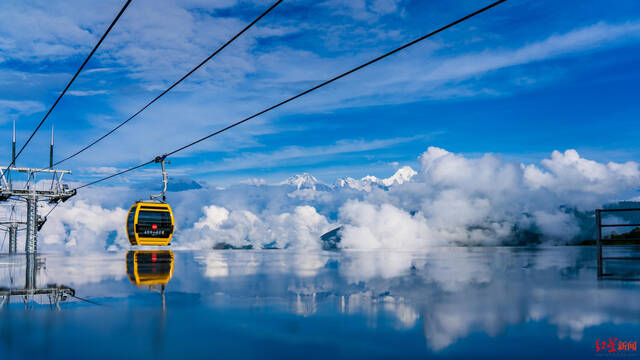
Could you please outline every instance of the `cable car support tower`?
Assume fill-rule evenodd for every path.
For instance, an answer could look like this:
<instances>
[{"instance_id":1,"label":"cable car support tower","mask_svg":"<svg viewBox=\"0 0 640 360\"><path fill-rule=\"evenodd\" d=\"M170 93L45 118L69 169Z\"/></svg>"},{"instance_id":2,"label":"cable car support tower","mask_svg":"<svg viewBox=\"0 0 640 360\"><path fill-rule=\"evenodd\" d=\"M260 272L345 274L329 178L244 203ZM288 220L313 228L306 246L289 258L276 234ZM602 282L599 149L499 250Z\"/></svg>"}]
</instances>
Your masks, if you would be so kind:
<instances>
[{"instance_id":1,"label":"cable car support tower","mask_svg":"<svg viewBox=\"0 0 640 360\"><path fill-rule=\"evenodd\" d=\"M37 252L37 233L42 227L46 221L46 216L38 216L38 201L46 201L50 204L56 204L60 201L64 202L77 193L76 189L70 189L68 185L62 182L64 174L71 174L70 170L53 169L53 126L52 129L49 156L49 168L23 168L15 166L16 152L15 122L14 121L12 143L12 161L9 167L0 167L3 175L0 181L0 201L6 201L17 198L23 200L26 204L26 221L20 221L11 218L5 221L0 221L0 225L6 226L9 233L9 253L15 253L17 246L17 233L19 225L26 225L26 232L25 253L32 254ZM16 173L26 174L26 182L23 188L14 187L13 176ZM38 187L37 178L38 174L51 174L50 186Z\"/></svg>"}]
</instances>

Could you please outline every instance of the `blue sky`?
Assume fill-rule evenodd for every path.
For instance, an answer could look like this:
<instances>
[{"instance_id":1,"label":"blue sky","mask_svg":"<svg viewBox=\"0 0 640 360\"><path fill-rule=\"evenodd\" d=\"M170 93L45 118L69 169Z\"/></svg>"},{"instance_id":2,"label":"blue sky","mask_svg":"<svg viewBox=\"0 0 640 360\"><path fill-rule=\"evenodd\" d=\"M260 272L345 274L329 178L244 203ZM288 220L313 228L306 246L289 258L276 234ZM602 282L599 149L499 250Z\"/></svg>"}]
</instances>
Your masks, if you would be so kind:
<instances>
[{"instance_id":1,"label":"blue sky","mask_svg":"<svg viewBox=\"0 0 640 360\"><path fill-rule=\"evenodd\" d=\"M429 145L470 156L493 152L516 162L536 162L556 150L577 149L582 156L602 162L636 160L640 154L637 85L640 79L640 4L636 1L511 1L285 107L238 127L171 159L171 172L222 185L255 177L275 181L305 170L330 183L339 176L390 175L398 165L414 165ZM285 2L183 84L102 143L65 164L79 181L141 163L240 119L488 4L488 1L331 0L321 1L291 0ZM17 164L42 167L47 164L49 128L56 125L56 159L62 158L121 122L200 61L270 5L269 1L135 0ZM24 141L123 4L121 0L90 2L76 0L63 2L7 0L0 3L0 130L2 161L8 163L12 119L17 121L19 144ZM157 173L149 168L120 181L134 181Z\"/></svg>"}]
</instances>

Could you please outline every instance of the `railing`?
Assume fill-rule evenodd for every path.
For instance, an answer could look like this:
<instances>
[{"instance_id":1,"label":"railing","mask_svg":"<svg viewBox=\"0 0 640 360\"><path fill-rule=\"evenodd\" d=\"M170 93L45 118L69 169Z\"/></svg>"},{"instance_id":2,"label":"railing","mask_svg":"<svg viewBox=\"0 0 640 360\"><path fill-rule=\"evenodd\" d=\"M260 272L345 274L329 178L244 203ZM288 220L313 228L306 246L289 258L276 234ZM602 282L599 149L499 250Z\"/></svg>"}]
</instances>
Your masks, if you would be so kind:
<instances>
[{"instance_id":1,"label":"railing","mask_svg":"<svg viewBox=\"0 0 640 360\"><path fill-rule=\"evenodd\" d=\"M602 213L617 212L640 212L640 208L623 208L619 209L597 209L596 212L597 248L598 279L606 275L613 275L611 274L604 274L603 267L603 260L640 260L640 257L603 257L602 249L603 243L602 232L602 228L611 227L640 227L640 223L612 224L602 224ZM640 240L640 238L632 238L614 239L607 239L607 242L626 241Z\"/></svg>"}]
</instances>

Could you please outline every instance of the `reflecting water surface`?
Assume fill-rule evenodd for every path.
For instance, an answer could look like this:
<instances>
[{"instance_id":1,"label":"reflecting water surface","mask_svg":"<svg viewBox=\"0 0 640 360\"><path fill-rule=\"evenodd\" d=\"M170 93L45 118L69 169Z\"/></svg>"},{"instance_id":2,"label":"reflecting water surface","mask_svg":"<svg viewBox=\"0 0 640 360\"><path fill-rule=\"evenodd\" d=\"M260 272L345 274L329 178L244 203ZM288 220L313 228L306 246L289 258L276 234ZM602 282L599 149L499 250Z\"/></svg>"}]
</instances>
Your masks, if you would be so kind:
<instances>
[{"instance_id":1,"label":"reflecting water surface","mask_svg":"<svg viewBox=\"0 0 640 360\"><path fill-rule=\"evenodd\" d=\"M226 251L195 252L147 250L83 255L52 254L0 256L0 358L189 358L432 358L588 358L604 354L596 351L596 340L636 341L640 330L640 285L631 275L632 262L606 265L627 276L598 282L594 247L556 247L552 248L440 248L425 252L352 252ZM639 248L616 248L628 256L640 256ZM632 351L625 354L634 358L637 353Z\"/></svg>"}]
</instances>

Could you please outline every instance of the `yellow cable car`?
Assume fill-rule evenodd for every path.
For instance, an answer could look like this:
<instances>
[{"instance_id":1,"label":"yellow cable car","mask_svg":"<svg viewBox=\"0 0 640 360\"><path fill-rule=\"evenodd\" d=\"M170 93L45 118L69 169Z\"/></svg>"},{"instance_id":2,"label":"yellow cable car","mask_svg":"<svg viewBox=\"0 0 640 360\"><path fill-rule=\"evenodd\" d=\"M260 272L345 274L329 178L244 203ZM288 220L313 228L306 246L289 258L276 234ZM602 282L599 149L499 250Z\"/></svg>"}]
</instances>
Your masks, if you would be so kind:
<instances>
[{"instance_id":1,"label":"yellow cable car","mask_svg":"<svg viewBox=\"0 0 640 360\"><path fill-rule=\"evenodd\" d=\"M170 206L165 202L166 198L165 194L167 189L168 177L165 168L165 163L166 154L155 158L155 163L161 163L161 167L163 179L163 188L161 194L157 195L151 195L151 201L137 201L130 209L126 221L126 228L129 241L133 245L148 245L165 246L169 245L173 234L175 225L172 211ZM161 197L162 201L154 200Z\"/></svg>"},{"instance_id":2,"label":"yellow cable car","mask_svg":"<svg viewBox=\"0 0 640 360\"><path fill-rule=\"evenodd\" d=\"M142 250L144 251L129 251L126 256L126 260L127 274L131 282L139 286L149 286L150 288L156 285L164 286L169 282L173 275L174 257L173 252L168 250L156 251Z\"/></svg>"},{"instance_id":3,"label":"yellow cable car","mask_svg":"<svg viewBox=\"0 0 640 360\"><path fill-rule=\"evenodd\" d=\"M174 220L171 208L168 204L160 202L144 201L137 201L130 209L127 218L126 228L128 237L131 245L151 245L166 246L170 244L174 229Z\"/></svg>"}]
</instances>

